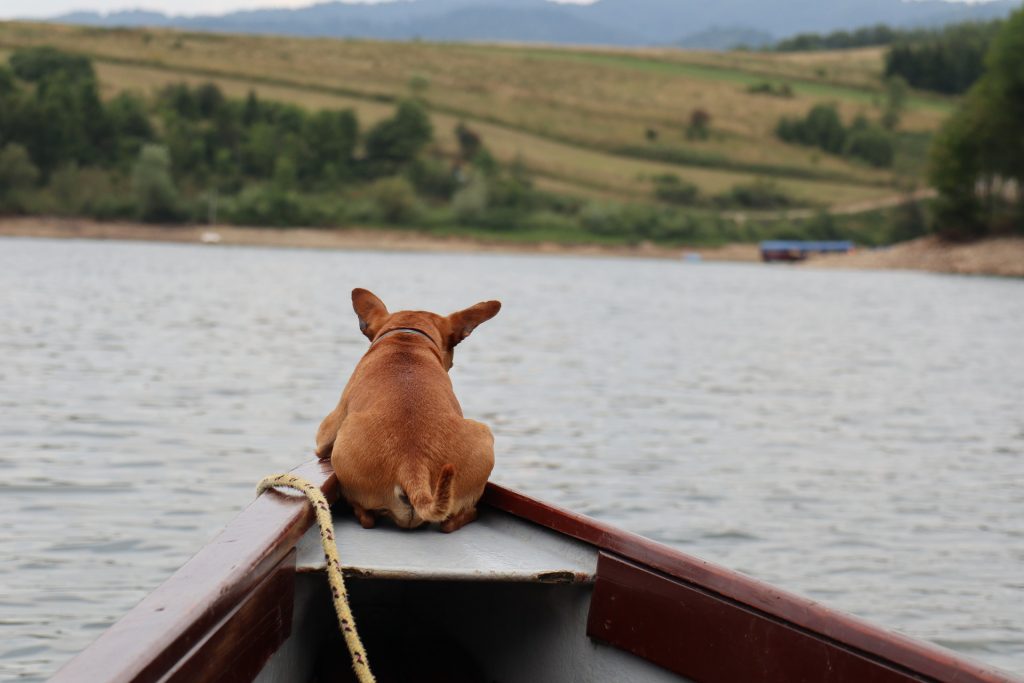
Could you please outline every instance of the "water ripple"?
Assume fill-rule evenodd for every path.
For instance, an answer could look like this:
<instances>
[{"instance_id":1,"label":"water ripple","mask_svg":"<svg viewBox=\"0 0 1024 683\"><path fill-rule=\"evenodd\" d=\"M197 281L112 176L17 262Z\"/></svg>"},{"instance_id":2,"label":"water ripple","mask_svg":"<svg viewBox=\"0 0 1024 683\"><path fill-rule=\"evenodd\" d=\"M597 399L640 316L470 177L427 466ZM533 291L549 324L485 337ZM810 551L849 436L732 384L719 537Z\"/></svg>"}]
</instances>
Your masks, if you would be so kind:
<instances>
[{"instance_id":1,"label":"water ripple","mask_svg":"<svg viewBox=\"0 0 1024 683\"><path fill-rule=\"evenodd\" d=\"M1024 353L1024 281L901 273L851 273L705 264L496 256L357 253L4 239L0 245L0 487L0 667L20 681L41 681L177 568L252 498L255 481L308 457L318 420L335 404L348 373L366 346L349 311L348 290L368 286L394 309L413 306L448 312L489 297L503 299L503 311L462 346L452 378L467 414L491 423L497 442L496 480L873 620L1013 670L1024 670L1020 568L1024 560Z\"/></svg>"}]
</instances>

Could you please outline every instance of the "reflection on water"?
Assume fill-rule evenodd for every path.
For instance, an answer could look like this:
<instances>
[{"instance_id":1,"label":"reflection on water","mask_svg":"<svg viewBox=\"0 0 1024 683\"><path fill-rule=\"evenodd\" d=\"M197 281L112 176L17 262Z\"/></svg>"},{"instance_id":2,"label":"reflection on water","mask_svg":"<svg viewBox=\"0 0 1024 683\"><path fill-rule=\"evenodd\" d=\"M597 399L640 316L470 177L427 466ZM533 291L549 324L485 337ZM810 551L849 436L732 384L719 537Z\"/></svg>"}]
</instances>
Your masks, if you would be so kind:
<instances>
[{"instance_id":1,"label":"reflection on water","mask_svg":"<svg viewBox=\"0 0 1024 683\"><path fill-rule=\"evenodd\" d=\"M489 297L503 300L504 310L461 347L452 376L467 415L491 423L498 441L495 480L1013 671L1024 670L1024 579L1024 410L1024 281L898 273L852 273L752 266L535 257L356 253L8 239L0 241L0 580L0 668L25 681L43 679L175 570L247 502L261 476L290 467L311 454L314 433L366 345L348 305L352 286L370 287L393 309L418 306L446 313Z\"/></svg>"}]
</instances>

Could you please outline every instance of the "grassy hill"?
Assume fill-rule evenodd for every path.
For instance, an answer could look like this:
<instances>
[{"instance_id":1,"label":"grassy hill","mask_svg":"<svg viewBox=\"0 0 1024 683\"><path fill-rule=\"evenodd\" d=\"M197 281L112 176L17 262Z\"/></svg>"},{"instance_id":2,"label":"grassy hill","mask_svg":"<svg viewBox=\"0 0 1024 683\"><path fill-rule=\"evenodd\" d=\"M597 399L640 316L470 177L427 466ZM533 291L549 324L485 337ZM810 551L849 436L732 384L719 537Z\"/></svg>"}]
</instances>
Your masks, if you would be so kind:
<instances>
[{"instance_id":1,"label":"grassy hill","mask_svg":"<svg viewBox=\"0 0 1024 683\"><path fill-rule=\"evenodd\" d=\"M170 83L212 81L234 96L254 90L261 96L318 108L353 108L366 125L385 117L416 82L432 114L441 146L455 148L453 129L460 119L472 125L495 155L506 162L517 158L545 189L582 196L652 201L652 177L674 172L710 195L768 175L800 204L838 206L894 195L900 187L920 179L922 135L934 131L953 105L950 100L915 93L909 98L895 171L881 170L808 148L782 143L773 133L780 115L801 116L818 101L835 103L845 120L861 114L875 120L880 114L882 57L879 49L797 54L727 53L382 42L222 35L155 30L79 28L44 24L0 23L0 51L31 45L48 45L85 54L94 59L105 94L126 90L149 91ZM688 141L685 131L692 110L700 108L711 115L711 134L708 140ZM792 98L748 93L748 87L766 82L790 84Z\"/></svg>"}]
</instances>

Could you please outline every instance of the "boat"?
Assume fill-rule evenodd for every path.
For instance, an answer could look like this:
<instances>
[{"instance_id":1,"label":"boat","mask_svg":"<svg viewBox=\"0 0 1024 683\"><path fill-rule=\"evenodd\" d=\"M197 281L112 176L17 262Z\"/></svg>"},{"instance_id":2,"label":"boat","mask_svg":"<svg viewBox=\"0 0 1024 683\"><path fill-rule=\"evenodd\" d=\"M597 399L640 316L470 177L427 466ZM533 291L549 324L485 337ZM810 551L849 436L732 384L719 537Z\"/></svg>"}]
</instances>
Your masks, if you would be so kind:
<instances>
[{"instance_id":1,"label":"boat","mask_svg":"<svg viewBox=\"0 0 1024 683\"><path fill-rule=\"evenodd\" d=\"M316 486L331 504L337 542L352 607L369 661L379 682L626 682L763 683L876 682L1011 683L1010 675L941 648L878 627L741 574L495 484L488 484L477 521L450 535L433 530L362 529L339 501L339 486L328 462L310 461L291 472ZM54 675L52 683L161 682L315 682L356 680L333 613L313 510L303 496L272 490L259 496L187 563Z\"/></svg>"},{"instance_id":2,"label":"boat","mask_svg":"<svg viewBox=\"0 0 1024 683\"><path fill-rule=\"evenodd\" d=\"M767 240L760 243L761 258L763 262L770 262L779 261L788 262L805 260L810 254L840 254L854 252L855 246L852 241L842 240L820 241L790 240Z\"/></svg>"}]
</instances>

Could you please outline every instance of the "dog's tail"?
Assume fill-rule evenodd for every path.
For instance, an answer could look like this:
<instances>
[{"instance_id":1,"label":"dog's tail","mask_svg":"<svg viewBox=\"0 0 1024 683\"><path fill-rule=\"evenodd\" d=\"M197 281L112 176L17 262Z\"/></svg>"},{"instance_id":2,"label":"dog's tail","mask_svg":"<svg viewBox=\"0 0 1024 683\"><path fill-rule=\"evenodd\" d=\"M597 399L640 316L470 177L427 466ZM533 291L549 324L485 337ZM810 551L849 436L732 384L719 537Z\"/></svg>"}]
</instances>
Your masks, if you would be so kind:
<instances>
[{"instance_id":1,"label":"dog's tail","mask_svg":"<svg viewBox=\"0 0 1024 683\"><path fill-rule=\"evenodd\" d=\"M454 464L445 464L432 491L430 486L429 475L425 472L409 478L406 491L410 503L420 518L428 522L439 522L449 518L451 511L453 482L455 474Z\"/></svg>"}]
</instances>

